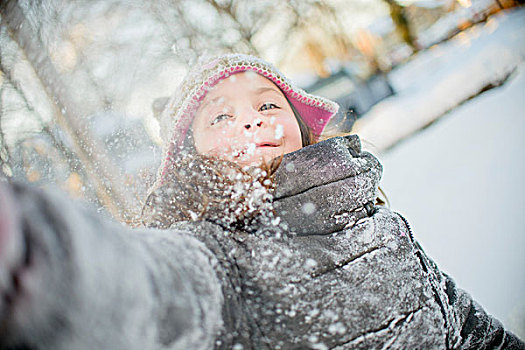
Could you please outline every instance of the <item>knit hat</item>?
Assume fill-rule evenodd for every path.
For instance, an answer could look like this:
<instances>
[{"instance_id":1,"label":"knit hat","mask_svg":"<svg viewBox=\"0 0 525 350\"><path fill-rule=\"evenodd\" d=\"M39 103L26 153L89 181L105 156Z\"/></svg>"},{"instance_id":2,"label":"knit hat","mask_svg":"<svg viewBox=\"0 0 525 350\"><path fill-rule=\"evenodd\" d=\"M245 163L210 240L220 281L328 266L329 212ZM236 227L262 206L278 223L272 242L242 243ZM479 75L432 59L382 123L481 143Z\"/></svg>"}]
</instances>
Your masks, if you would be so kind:
<instances>
[{"instance_id":1,"label":"knit hat","mask_svg":"<svg viewBox=\"0 0 525 350\"><path fill-rule=\"evenodd\" d=\"M217 57L197 66L191 70L177 90L174 96L170 98L161 116L161 132L164 142L164 156L157 177L157 187L165 182L166 175L173 166L174 157L182 148L184 139L191 125L196 112L206 93L210 90L221 80L237 73L251 71L262 75L277 85L295 108L299 114L301 118L316 135L320 135L331 117L337 113L339 106L334 102L321 97L312 95L295 86L274 66L256 57L242 54L229 54Z\"/></svg>"}]
</instances>

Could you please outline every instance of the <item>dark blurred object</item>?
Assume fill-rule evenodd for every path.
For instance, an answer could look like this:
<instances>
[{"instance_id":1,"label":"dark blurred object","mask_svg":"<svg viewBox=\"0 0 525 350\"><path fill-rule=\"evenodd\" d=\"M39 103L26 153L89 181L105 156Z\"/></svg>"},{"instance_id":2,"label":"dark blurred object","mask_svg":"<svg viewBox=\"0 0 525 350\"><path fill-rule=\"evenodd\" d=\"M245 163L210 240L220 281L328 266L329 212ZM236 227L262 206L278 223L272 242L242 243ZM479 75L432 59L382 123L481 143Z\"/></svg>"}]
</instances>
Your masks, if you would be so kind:
<instances>
[{"instance_id":1,"label":"dark blurred object","mask_svg":"<svg viewBox=\"0 0 525 350\"><path fill-rule=\"evenodd\" d=\"M390 16L394 24L399 35L405 43L411 47L414 52L418 51L419 48L416 42L416 38L411 24L408 19L407 10L396 1L392 0L384 0L384 2L388 4L390 11Z\"/></svg>"},{"instance_id":2,"label":"dark blurred object","mask_svg":"<svg viewBox=\"0 0 525 350\"><path fill-rule=\"evenodd\" d=\"M341 69L336 73L326 78L321 78L313 84L306 88L307 92L325 97L337 102L340 106L340 110L332 119L327 126L326 131L330 133L336 132L341 133L350 132L355 121L364 114L370 110L372 106L395 93L390 84L386 75L382 73L377 73L372 75L366 79L362 79L352 74L345 69Z\"/></svg>"}]
</instances>

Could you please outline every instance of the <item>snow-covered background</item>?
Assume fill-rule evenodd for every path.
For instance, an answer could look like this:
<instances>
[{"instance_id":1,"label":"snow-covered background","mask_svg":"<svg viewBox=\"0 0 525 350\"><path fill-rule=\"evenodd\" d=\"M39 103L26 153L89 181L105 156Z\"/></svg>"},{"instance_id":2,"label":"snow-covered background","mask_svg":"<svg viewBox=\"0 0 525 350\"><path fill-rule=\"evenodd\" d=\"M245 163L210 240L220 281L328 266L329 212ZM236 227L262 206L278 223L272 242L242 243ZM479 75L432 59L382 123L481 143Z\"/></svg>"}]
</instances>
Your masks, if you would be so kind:
<instances>
[{"instance_id":1,"label":"snow-covered background","mask_svg":"<svg viewBox=\"0 0 525 350\"><path fill-rule=\"evenodd\" d=\"M525 66L525 8L496 15L487 22L474 27L452 40L422 53L390 74L391 83L399 94L379 104L359 122L358 131L366 141L366 146L381 157L384 167L383 187L391 203L391 208L404 214L412 225L416 236L428 254L488 311L521 337L525 337ZM498 85L507 77L502 86L490 90L476 96L485 86ZM428 125L425 129L406 138L415 131Z\"/></svg>"}]
</instances>

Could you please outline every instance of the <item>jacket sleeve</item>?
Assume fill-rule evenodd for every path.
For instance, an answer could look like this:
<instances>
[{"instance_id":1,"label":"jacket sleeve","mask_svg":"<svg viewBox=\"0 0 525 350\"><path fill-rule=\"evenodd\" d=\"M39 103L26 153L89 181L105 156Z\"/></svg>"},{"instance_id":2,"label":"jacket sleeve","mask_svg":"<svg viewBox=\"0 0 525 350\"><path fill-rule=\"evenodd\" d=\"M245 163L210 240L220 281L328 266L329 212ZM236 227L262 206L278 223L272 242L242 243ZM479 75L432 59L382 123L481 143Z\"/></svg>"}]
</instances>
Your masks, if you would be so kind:
<instances>
[{"instance_id":1,"label":"jacket sleeve","mask_svg":"<svg viewBox=\"0 0 525 350\"><path fill-rule=\"evenodd\" d=\"M525 344L516 336L512 333L504 329L503 325L496 319L485 312L485 310L464 291L456 287L455 283L449 276L445 276L446 280L446 292L448 297L449 305L454 309L460 320L461 349L525 349Z\"/></svg>"},{"instance_id":2,"label":"jacket sleeve","mask_svg":"<svg viewBox=\"0 0 525 350\"><path fill-rule=\"evenodd\" d=\"M216 273L217 260L205 245L183 230L132 230L104 218L92 210L59 195L19 185L0 188L0 216L4 219L11 215L8 225L0 225L0 277L11 273L14 283L12 288L0 278L0 348L63 349L171 349L214 348L217 333L221 331L223 296L220 283Z\"/></svg>"},{"instance_id":3,"label":"jacket sleeve","mask_svg":"<svg viewBox=\"0 0 525 350\"><path fill-rule=\"evenodd\" d=\"M448 347L456 349L525 349L525 343L512 333L504 329L500 321L490 315L465 291L459 288L451 277L440 271L436 263L426 255L419 243L414 239L409 225L406 219L398 214L406 226L415 247L415 251L423 268L427 273L428 280L432 286L434 297L440 306L444 317L448 335Z\"/></svg>"}]
</instances>

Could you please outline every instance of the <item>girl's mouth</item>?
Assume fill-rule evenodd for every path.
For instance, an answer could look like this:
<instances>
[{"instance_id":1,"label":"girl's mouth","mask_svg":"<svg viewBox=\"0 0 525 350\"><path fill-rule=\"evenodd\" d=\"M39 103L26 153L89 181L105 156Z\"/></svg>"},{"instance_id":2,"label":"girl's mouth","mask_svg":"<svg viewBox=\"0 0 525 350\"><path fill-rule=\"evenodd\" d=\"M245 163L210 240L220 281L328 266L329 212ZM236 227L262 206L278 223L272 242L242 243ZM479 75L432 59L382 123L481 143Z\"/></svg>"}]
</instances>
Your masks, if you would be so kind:
<instances>
[{"instance_id":1,"label":"girl's mouth","mask_svg":"<svg viewBox=\"0 0 525 350\"><path fill-rule=\"evenodd\" d=\"M262 143L257 143L256 146L257 148L272 147L279 147L280 145L280 144L272 142L260 142Z\"/></svg>"},{"instance_id":2,"label":"girl's mouth","mask_svg":"<svg viewBox=\"0 0 525 350\"><path fill-rule=\"evenodd\" d=\"M255 144L253 143L243 148L235 150L231 153L234 159L238 159L250 155L254 155L254 152L258 149L264 149L277 148L281 146L281 144L275 142L267 141L263 141L265 142L260 142Z\"/></svg>"}]
</instances>

